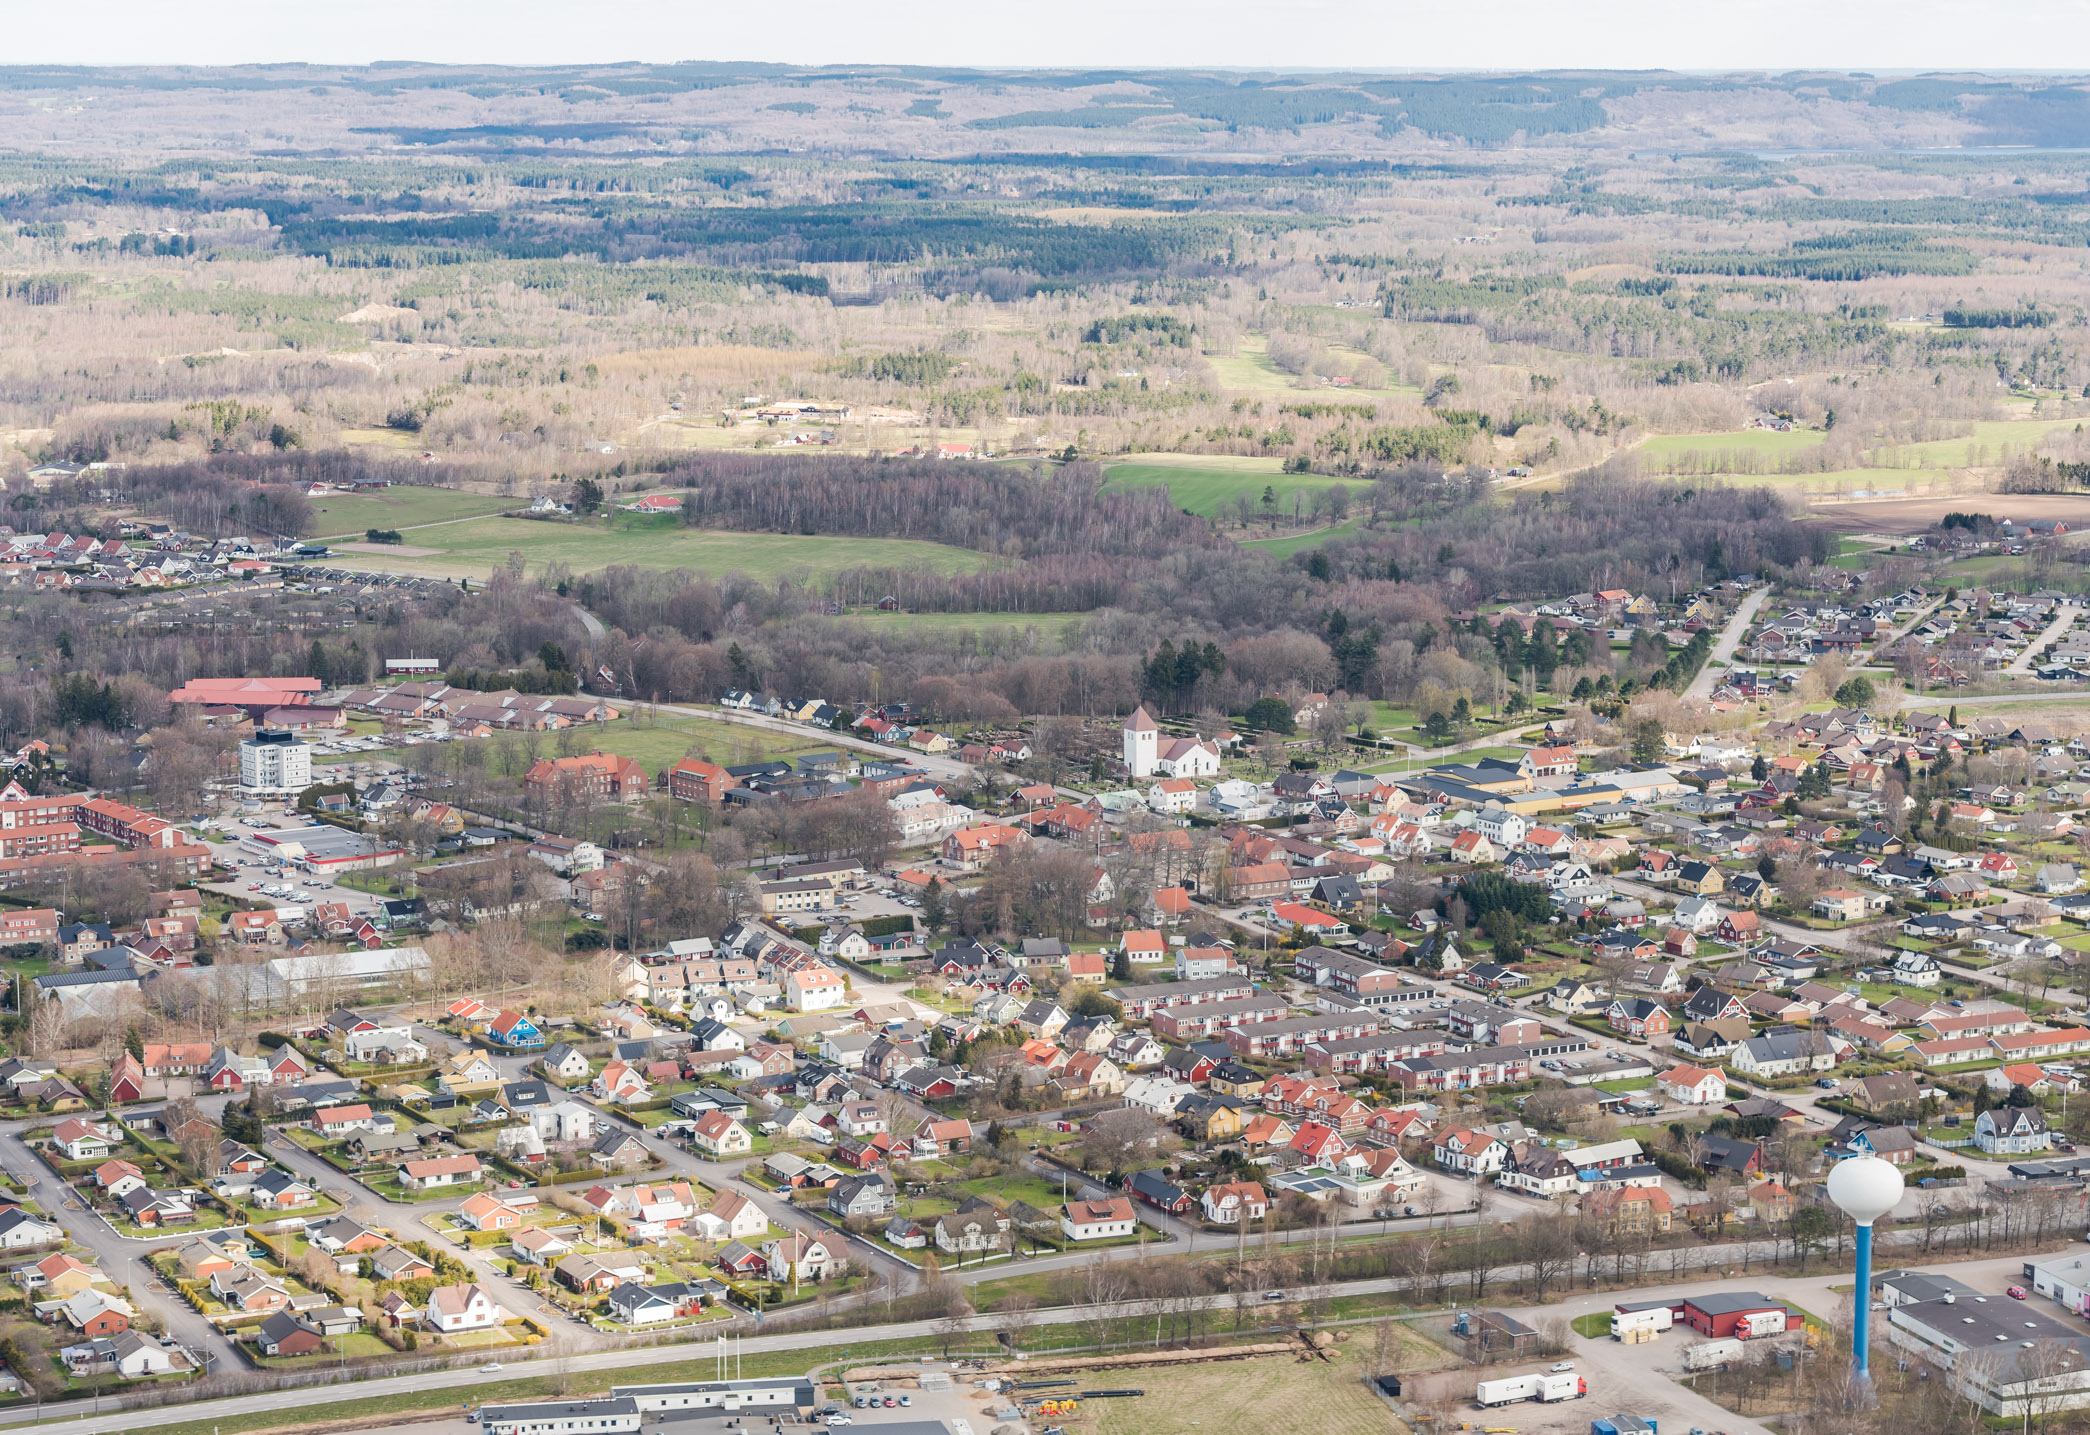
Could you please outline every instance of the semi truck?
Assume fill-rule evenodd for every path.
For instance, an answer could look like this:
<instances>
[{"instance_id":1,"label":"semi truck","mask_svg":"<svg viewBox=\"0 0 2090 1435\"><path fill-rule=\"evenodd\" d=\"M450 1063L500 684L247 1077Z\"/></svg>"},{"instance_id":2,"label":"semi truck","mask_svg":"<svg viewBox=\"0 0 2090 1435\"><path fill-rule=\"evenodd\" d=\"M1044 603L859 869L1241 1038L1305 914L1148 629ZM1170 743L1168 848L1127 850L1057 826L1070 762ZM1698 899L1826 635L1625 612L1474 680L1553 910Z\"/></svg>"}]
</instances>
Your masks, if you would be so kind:
<instances>
[{"instance_id":1,"label":"semi truck","mask_svg":"<svg viewBox=\"0 0 2090 1435\"><path fill-rule=\"evenodd\" d=\"M1683 1354L1683 1366L1688 1371L1701 1371L1713 1368L1742 1355L1743 1345L1742 1340L1731 1338L1705 1340L1686 1348Z\"/></svg>"},{"instance_id":2,"label":"semi truck","mask_svg":"<svg viewBox=\"0 0 2090 1435\"><path fill-rule=\"evenodd\" d=\"M1584 1397L1587 1393L1586 1381L1576 1373L1541 1373L1507 1377L1479 1382L1477 1389L1477 1402L1483 1409L1526 1400L1550 1403Z\"/></svg>"},{"instance_id":3,"label":"semi truck","mask_svg":"<svg viewBox=\"0 0 2090 1435\"><path fill-rule=\"evenodd\" d=\"M1663 1306L1626 1311L1617 1311L1612 1314L1610 1332L1613 1339L1628 1343L1637 1343L1650 1339L1672 1327L1674 1318L1671 1307Z\"/></svg>"}]
</instances>

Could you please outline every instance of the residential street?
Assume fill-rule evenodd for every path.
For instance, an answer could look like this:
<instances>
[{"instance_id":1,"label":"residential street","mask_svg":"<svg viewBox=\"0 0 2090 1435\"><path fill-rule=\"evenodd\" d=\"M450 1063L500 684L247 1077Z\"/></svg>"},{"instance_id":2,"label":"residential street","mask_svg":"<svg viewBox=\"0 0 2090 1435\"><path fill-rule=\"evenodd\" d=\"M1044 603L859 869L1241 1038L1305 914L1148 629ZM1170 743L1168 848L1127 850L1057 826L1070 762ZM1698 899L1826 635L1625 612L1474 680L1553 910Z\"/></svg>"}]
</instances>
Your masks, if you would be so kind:
<instances>
[{"instance_id":1,"label":"residential street","mask_svg":"<svg viewBox=\"0 0 2090 1435\"><path fill-rule=\"evenodd\" d=\"M2072 602L2061 602L2056 605L2055 617L2038 636L2027 643L2024 648L2003 671L2007 674L2020 676L2032 672L2036 656L2059 638L2075 622L2082 609Z\"/></svg>"},{"instance_id":2,"label":"residential street","mask_svg":"<svg viewBox=\"0 0 2090 1435\"><path fill-rule=\"evenodd\" d=\"M1723 628L1706 662L1684 693L1687 698L1703 699L1711 695L1732 659L1742 637L1753 621L1757 612L1770 595L1771 589L1766 585L1753 590L1737 609Z\"/></svg>"},{"instance_id":3,"label":"residential street","mask_svg":"<svg viewBox=\"0 0 2090 1435\"><path fill-rule=\"evenodd\" d=\"M634 1370L701 1359L707 1351L701 1344L681 1344L563 1356L555 1351L504 1360L498 1371L469 1368L359 1381L352 1399L451 1390L469 1404L473 1391L552 1368L567 1373ZM1732 1267L1742 1253L1738 1245L1679 1247L1661 1256L1661 1269L1674 1272L1720 1270L1723 1285L1784 1297L1817 1314L1832 1315L1839 1302L1833 1286L1850 1284L1848 1274L1825 1271L1818 1276L1792 1277L1740 1273ZM914 1322L779 1335L748 1334L736 1347L744 1353L822 1349L938 1334L939 1321ZM1627 1393L1666 1403L1679 1402L1682 1388L1652 1378L1621 1353L1650 1350L1598 1340L1581 1342L1577 1350L1605 1379L1616 1378ZM176 1407L182 1421L203 1421L324 1404L329 1393L309 1387L187 1403ZM150 1428L167 1422L167 1408L109 1412L18 1428L40 1435L99 1435L103 1432ZM1572 1296L1560 1304L1542 1308L1546 1318L1609 1308L1618 1299L1644 1300L1707 1288L1704 1276L1607 1295ZM1161 1313L1152 1299L1135 1298L1100 1306L1054 1307L1035 1311L1034 1325L1053 1326L1089 1322L1101 1317L1152 1316ZM1954 1263L1926 1260L1924 1268L1940 1270L1994 1293L2015 1277L2023 1258L2009 1257ZM1383 1293L1401 1289L1400 1280L1375 1279L1322 1286L1329 1296ZM1195 1306L1218 1313L1235 1309L1235 1296L1223 1294L1197 1299ZM1920 1230L1890 1232L1881 1243L1888 1248L1921 1238ZM1718 1428L1761 1430L1721 1410ZM1682 1342L1674 1339L1652 1348L1655 1360L1671 1358ZM993 1316L970 1317L967 1329L993 1329ZM1751 1245L1751 1262L1771 1256L1768 1242ZM1513 1265L1497 1272L1497 1285L1524 1272ZM1466 1369L1456 1377L1470 1382L1473 1373ZM1878 1266L1883 1269L1892 1263L1884 1252Z\"/></svg>"},{"instance_id":4,"label":"residential street","mask_svg":"<svg viewBox=\"0 0 2090 1435\"><path fill-rule=\"evenodd\" d=\"M1759 919L1768 932L1798 942L1810 943L1820 948L1847 951L1859 940L1878 934L1892 937L1892 924L1875 922L1834 930L1818 931L1765 917ZM2000 997L2012 996L2008 976L1993 968L1978 971L1954 967L1949 970L1953 980L1975 982L1995 989ZM1643 898L1674 899L1676 893L1615 875L1606 879L1617 891ZM2085 1005L2085 997L2071 989L2055 986L2045 993L2045 1000L2064 1006L2077 1007Z\"/></svg>"}]
</instances>

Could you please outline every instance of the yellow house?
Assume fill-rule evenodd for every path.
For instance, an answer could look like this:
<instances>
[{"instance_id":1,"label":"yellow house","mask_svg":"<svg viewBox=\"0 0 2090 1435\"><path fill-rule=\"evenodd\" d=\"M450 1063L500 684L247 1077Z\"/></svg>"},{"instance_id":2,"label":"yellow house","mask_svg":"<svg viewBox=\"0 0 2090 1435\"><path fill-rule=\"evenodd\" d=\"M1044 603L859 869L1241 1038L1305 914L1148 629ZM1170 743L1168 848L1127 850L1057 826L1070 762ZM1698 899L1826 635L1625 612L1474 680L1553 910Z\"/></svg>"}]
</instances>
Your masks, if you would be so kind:
<instances>
[{"instance_id":1,"label":"yellow house","mask_svg":"<svg viewBox=\"0 0 2090 1435\"><path fill-rule=\"evenodd\" d=\"M499 1083L499 1072L487 1058L477 1052L467 1051L449 1057L438 1079L439 1088L443 1093L456 1097L483 1095L494 1091Z\"/></svg>"},{"instance_id":2,"label":"yellow house","mask_svg":"<svg viewBox=\"0 0 2090 1435\"><path fill-rule=\"evenodd\" d=\"M1690 861L1680 865L1675 884L1677 890L1703 896L1720 895L1725 889L1725 879L1721 870L1710 862Z\"/></svg>"},{"instance_id":3,"label":"yellow house","mask_svg":"<svg viewBox=\"0 0 2090 1435\"><path fill-rule=\"evenodd\" d=\"M1181 1120L1201 1139L1207 1141L1231 1140L1241 1134L1250 1109L1233 1101L1208 1097L1190 1101L1181 1109Z\"/></svg>"},{"instance_id":4,"label":"yellow house","mask_svg":"<svg viewBox=\"0 0 2090 1435\"><path fill-rule=\"evenodd\" d=\"M1259 1098L1265 1085L1265 1077L1240 1064L1230 1062L1222 1064L1211 1073L1208 1083L1211 1092L1251 1101Z\"/></svg>"},{"instance_id":5,"label":"yellow house","mask_svg":"<svg viewBox=\"0 0 2090 1435\"><path fill-rule=\"evenodd\" d=\"M430 823L443 835L454 836L462 832L465 826L463 812L447 803L421 802L413 810L413 814L417 819Z\"/></svg>"}]
</instances>

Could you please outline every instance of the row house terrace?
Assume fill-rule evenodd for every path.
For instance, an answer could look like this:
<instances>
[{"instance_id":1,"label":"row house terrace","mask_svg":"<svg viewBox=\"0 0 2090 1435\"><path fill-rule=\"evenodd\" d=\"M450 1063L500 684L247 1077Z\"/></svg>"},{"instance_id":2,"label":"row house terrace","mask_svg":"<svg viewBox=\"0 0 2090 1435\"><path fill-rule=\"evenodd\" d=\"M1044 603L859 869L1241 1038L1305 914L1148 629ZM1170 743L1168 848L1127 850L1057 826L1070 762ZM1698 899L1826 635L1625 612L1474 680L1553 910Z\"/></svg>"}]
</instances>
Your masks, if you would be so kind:
<instances>
[{"instance_id":1,"label":"row house terrace","mask_svg":"<svg viewBox=\"0 0 2090 1435\"><path fill-rule=\"evenodd\" d=\"M1301 1054L1306 1067L1317 1074L1330 1076L1389 1070L1397 1063L1415 1058L1442 1055L1448 1044L1442 1036L1415 1032L1380 1032L1343 1039L1319 1041L1306 1046Z\"/></svg>"},{"instance_id":2,"label":"row house terrace","mask_svg":"<svg viewBox=\"0 0 2090 1435\"><path fill-rule=\"evenodd\" d=\"M1533 1045L1488 1047L1414 1058L1393 1063L1388 1074L1407 1090L1459 1090L1511 1083L1529 1079L1537 1059L1588 1051L1592 1044L1583 1037L1564 1037Z\"/></svg>"},{"instance_id":3,"label":"row house terrace","mask_svg":"<svg viewBox=\"0 0 2090 1435\"><path fill-rule=\"evenodd\" d=\"M1254 986L1246 976L1240 976L1129 987L1111 993L1128 1019L1147 1020L1165 1008L1180 1007L1241 1000L1255 996Z\"/></svg>"},{"instance_id":4,"label":"row house terrace","mask_svg":"<svg viewBox=\"0 0 2090 1435\"><path fill-rule=\"evenodd\" d=\"M1208 1002L1160 1009L1153 1014L1150 1024L1155 1035L1172 1040L1188 1040L1214 1037L1227 1028L1247 1023L1274 1022L1283 1019L1290 1005L1279 997L1257 996L1241 1000Z\"/></svg>"},{"instance_id":5,"label":"row house terrace","mask_svg":"<svg viewBox=\"0 0 2090 1435\"><path fill-rule=\"evenodd\" d=\"M1230 1050L1239 1058L1265 1059L1296 1054L1310 1043L1341 1040L1364 1036L1379 1029L1379 1022L1372 1016L1350 1017L1324 1015L1311 1017L1252 1022L1227 1029L1222 1035Z\"/></svg>"}]
</instances>

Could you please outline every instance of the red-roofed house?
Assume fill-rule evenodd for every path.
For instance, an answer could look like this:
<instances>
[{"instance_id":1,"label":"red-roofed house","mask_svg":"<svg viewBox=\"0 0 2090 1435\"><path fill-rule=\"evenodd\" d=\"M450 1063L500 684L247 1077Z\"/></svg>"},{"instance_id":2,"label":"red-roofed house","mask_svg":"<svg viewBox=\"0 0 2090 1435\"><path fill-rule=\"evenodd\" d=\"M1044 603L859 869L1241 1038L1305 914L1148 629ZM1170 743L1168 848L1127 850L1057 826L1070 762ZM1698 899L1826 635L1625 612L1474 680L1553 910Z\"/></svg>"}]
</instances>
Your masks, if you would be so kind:
<instances>
[{"instance_id":1,"label":"red-roofed house","mask_svg":"<svg viewBox=\"0 0 2090 1435\"><path fill-rule=\"evenodd\" d=\"M1318 1121L1309 1120L1301 1123L1288 1145L1288 1149L1310 1164L1331 1165L1352 1150L1351 1145L1339 1131Z\"/></svg>"},{"instance_id":2,"label":"red-roofed house","mask_svg":"<svg viewBox=\"0 0 2090 1435\"><path fill-rule=\"evenodd\" d=\"M1726 1084L1721 1072L1689 1065L1680 1065L1660 1074L1656 1079L1662 1091L1673 1100L1686 1105L1714 1104L1726 1100Z\"/></svg>"}]
</instances>

